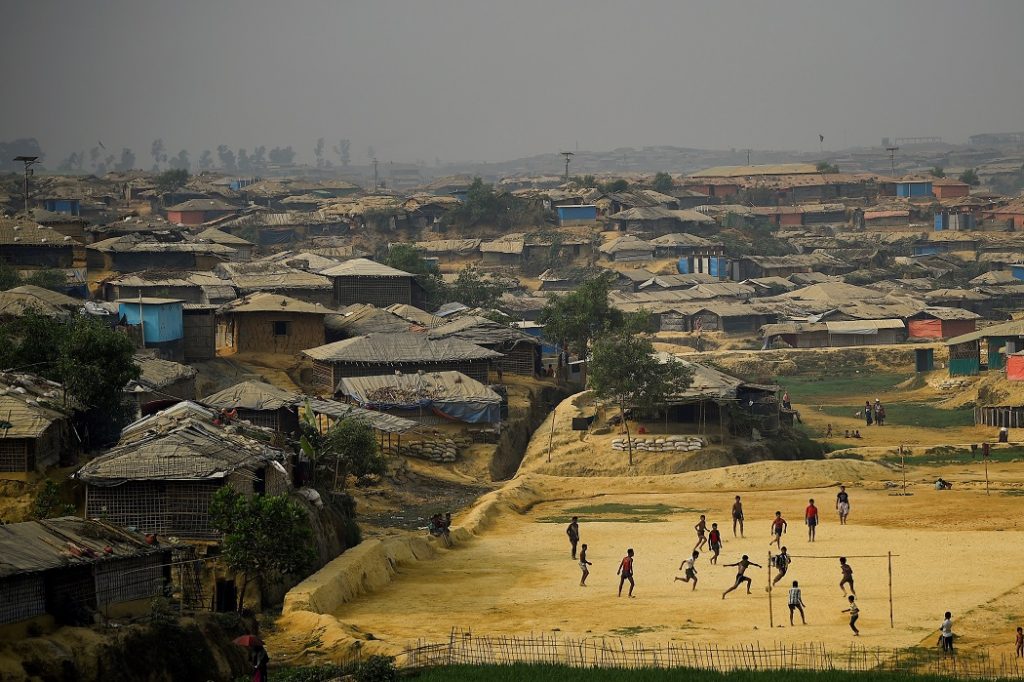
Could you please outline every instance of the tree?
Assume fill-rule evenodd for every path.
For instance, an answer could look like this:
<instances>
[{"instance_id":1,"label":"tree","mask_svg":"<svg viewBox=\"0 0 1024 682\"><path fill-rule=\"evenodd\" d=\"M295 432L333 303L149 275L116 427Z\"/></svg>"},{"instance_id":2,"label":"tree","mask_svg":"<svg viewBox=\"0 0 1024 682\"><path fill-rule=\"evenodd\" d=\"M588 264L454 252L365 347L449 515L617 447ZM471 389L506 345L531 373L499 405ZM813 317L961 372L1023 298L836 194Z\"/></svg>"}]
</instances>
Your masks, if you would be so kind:
<instances>
[{"instance_id":1,"label":"tree","mask_svg":"<svg viewBox=\"0 0 1024 682\"><path fill-rule=\"evenodd\" d=\"M223 169L228 172L234 172L237 168L236 157L233 151L226 145L218 145L217 150L218 158Z\"/></svg>"},{"instance_id":2,"label":"tree","mask_svg":"<svg viewBox=\"0 0 1024 682\"><path fill-rule=\"evenodd\" d=\"M321 137L316 140L316 145L314 149L314 154L316 161L316 167L321 169L324 165L324 159L323 159L325 147L325 139Z\"/></svg>"},{"instance_id":3,"label":"tree","mask_svg":"<svg viewBox=\"0 0 1024 682\"><path fill-rule=\"evenodd\" d=\"M452 210L451 215L452 219L467 226L474 226L482 223L491 224L497 224L499 216L502 211L503 203L491 184L484 183L481 178L476 177L468 189L465 200Z\"/></svg>"},{"instance_id":4,"label":"tree","mask_svg":"<svg viewBox=\"0 0 1024 682\"><path fill-rule=\"evenodd\" d=\"M139 369L133 358L135 348L130 339L91 316L77 315L65 321L31 312L0 325L0 366L33 372L63 385L66 395L78 415L84 439L94 446L115 438L129 416L124 401L123 389L128 382L139 377Z\"/></svg>"},{"instance_id":5,"label":"tree","mask_svg":"<svg viewBox=\"0 0 1024 682\"><path fill-rule=\"evenodd\" d=\"M203 171L211 169L213 166L213 157L211 151L207 149L203 151L198 159L197 164L198 168Z\"/></svg>"},{"instance_id":6,"label":"tree","mask_svg":"<svg viewBox=\"0 0 1024 682\"><path fill-rule=\"evenodd\" d=\"M64 292L67 288L67 277L63 271L55 269L41 269L34 272L23 280L23 284L35 286L53 291Z\"/></svg>"},{"instance_id":7,"label":"tree","mask_svg":"<svg viewBox=\"0 0 1024 682\"><path fill-rule=\"evenodd\" d=\"M595 176L590 174L580 176L572 176L571 181L578 186L584 188L594 188L598 186L598 184Z\"/></svg>"},{"instance_id":8,"label":"tree","mask_svg":"<svg viewBox=\"0 0 1024 682\"><path fill-rule=\"evenodd\" d=\"M447 287L436 268L422 257L421 253L411 244L395 244L389 250L383 260L385 265L416 275L416 282L423 289L427 305L437 307L448 301L447 292Z\"/></svg>"},{"instance_id":9,"label":"tree","mask_svg":"<svg viewBox=\"0 0 1024 682\"><path fill-rule=\"evenodd\" d=\"M839 173L839 170L837 166L826 161L822 160L822 161L817 162L816 167L817 172L824 174L832 174Z\"/></svg>"},{"instance_id":10,"label":"tree","mask_svg":"<svg viewBox=\"0 0 1024 682\"><path fill-rule=\"evenodd\" d=\"M260 145L255 148L250 156L250 164L252 168L256 169L265 167L267 152L266 146Z\"/></svg>"},{"instance_id":11,"label":"tree","mask_svg":"<svg viewBox=\"0 0 1024 682\"><path fill-rule=\"evenodd\" d=\"M663 172L657 172L652 183L652 188L657 191L663 193L671 191L674 186L674 182L670 174Z\"/></svg>"},{"instance_id":12,"label":"tree","mask_svg":"<svg viewBox=\"0 0 1024 682\"><path fill-rule=\"evenodd\" d=\"M24 168L22 162L14 160L16 156L25 155L46 158L37 139L35 138L22 138L9 141L9 142L0 141L0 172L23 172Z\"/></svg>"},{"instance_id":13,"label":"tree","mask_svg":"<svg viewBox=\"0 0 1024 682\"><path fill-rule=\"evenodd\" d=\"M621 420L625 428L630 467L633 463L633 452L626 414L627 408L642 411L663 407L668 397L688 386L692 380L692 371L686 366L673 358L664 360L656 356L652 343L645 337L626 330L603 335L595 341L591 359L588 365L588 384L598 398L613 401L619 408Z\"/></svg>"},{"instance_id":14,"label":"tree","mask_svg":"<svg viewBox=\"0 0 1024 682\"><path fill-rule=\"evenodd\" d=\"M341 139L338 145L334 146L333 151L339 156L339 161L343 167L347 167L350 162L350 151L351 143L349 139Z\"/></svg>"},{"instance_id":15,"label":"tree","mask_svg":"<svg viewBox=\"0 0 1024 682\"><path fill-rule=\"evenodd\" d=\"M181 149L175 157L171 159L169 165L171 169L178 170L182 170L186 171L186 175L191 166L190 156L187 150Z\"/></svg>"},{"instance_id":16,"label":"tree","mask_svg":"<svg viewBox=\"0 0 1024 682\"><path fill-rule=\"evenodd\" d=\"M0 291L5 291L18 286L22 284L19 272L12 266L5 262L0 262Z\"/></svg>"},{"instance_id":17,"label":"tree","mask_svg":"<svg viewBox=\"0 0 1024 682\"><path fill-rule=\"evenodd\" d=\"M269 154L270 162L277 165L290 165L294 162L295 152L290 145L283 148L276 147L271 150Z\"/></svg>"},{"instance_id":18,"label":"tree","mask_svg":"<svg viewBox=\"0 0 1024 682\"><path fill-rule=\"evenodd\" d=\"M159 170L160 164L164 163L167 159L166 149L162 138L156 138L151 144L151 155L154 160L153 170L155 171Z\"/></svg>"},{"instance_id":19,"label":"tree","mask_svg":"<svg viewBox=\"0 0 1024 682\"><path fill-rule=\"evenodd\" d=\"M946 174L943 167L938 165L930 168L930 173L933 177L940 178L945 178Z\"/></svg>"},{"instance_id":20,"label":"tree","mask_svg":"<svg viewBox=\"0 0 1024 682\"><path fill-rule=\"evenodd\" d=\"M244 173L250 171L252 167L249 155L246 149L240 148L237 153L237 167L239 171Z\"/></svg>"},{"instance_id":21,"label":"tree","mask_svg":"<svg viewBox=\"0 0 1024 682\"><path fill-rule=\"evenodd\" d=\"M971 168L966 170L959 176L959 180L973 187L980 185L980 179L975 169Z\"/></svg>"},{"instance_id":22,"label":"tree","mask_svg":"<svg viewBox=\"0 0 1024 682\"><path fill-rule=\"evenodd\" d=\"M622 178L598 186L604 192L621 192L629 189L629 182Z\"/></svg>"},{"instance_id":23,"label":"tree","mask_svg":"<svg viewBox=\"0 0 1024 682\"><path fill-rule=\"evenodd\" d=\"M190 176L188 170L180 168L176 168L162 172L154 179L156 190L162 194L173 192L187 184Z\"/></svg>"},{"instance_id":24,"label":"tree","mask_svg":"<svg viewBox=\"0 0 1024 682\"><path fill-rule=\"evenodd\" d=\"M543 325L545 338L554 341L579 357L586 359L591 340L600 335L623 326L626 320L622 312L609 305L610 276L602 276L582 282L574 291L561 295L552 295L538 317L538 322Z\"/></svg>"},{"instance_id":25,"label":"tree","mask_svg":"<svg viewBox=\"0 0 1024 682\"><path fill-rule=\"evenodd\" d=\"M254 578L261 582L268 576L300 574L312 564L316 557L309 520L302 508L286 496L252 495L246 496L225 485L216 492L208 506L211 526L223 535L221 553L229 567L242 575L243 579L238 601L238 612L242 611L248 585Z\"/></svg>"},{"instance_id":26,"label":"tree","mask_svg":"<svg viewBox=\"0 0 1024 682\"><path fill-rule=\"evenodd\" d=\"M101 149L97 146L93 146L89 151L90 167L95 170L98 164L101 154Z\"/></svg>"},{"instance_id":27,"label":"tree","mask_svg":"<svg viewBox=\"0 0 1024 682\"><path fill-rule=\"evenodd\" d=\"M124 147L121 152L120 160L114 168L119 171L124 172L131 170L135 167L136 161L136 157L134 153L130 148Z\"/></svg>"},{"instance_id":28,"label":"tree","mask_svg":"<svg viewBox=\"0 0 1024 682\"><path fill-rule=\"evenodd\" d=\"M325 433L321 431L310 406L306 405L301 412L299 449L313 462L315 486L317 471L322 468L333 469L333 489L344 488L349 473L358 477L373 474L382 475L386 470L386 462L380 450L372 427L363 420L348 418L335 421Z\"/></svg>"},{"instance_id":29,"label":"tree","mask_svg":"<svg viewBox=\"0 0 1024 682\"><path fill-rule=\"evenodd\" d=\"M503 293L509 289L512 283L504 278L486 278L477 268L470 266L461 271L454 282L448 288L446 294L450 300L460 302L470 307L491 308L496 308Z\"/></svg>"}]
</instances>

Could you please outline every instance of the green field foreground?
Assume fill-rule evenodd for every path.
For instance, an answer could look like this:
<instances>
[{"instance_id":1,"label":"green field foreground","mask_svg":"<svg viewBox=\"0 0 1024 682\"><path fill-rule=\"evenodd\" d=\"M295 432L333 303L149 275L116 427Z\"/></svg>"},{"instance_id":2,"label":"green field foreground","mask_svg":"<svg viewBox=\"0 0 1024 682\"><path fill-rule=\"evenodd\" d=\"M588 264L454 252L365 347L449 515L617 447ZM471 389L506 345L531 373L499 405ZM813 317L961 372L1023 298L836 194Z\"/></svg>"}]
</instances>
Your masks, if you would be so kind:
<instances>
[{"instance_id":1,"label":"green field foreground","mask_svg":"<svg viewBox=\"0 0 1024 682\"><path fill-rule=\"evenodd\" d=\"M679 680L690 682L768 682L779 680L790 682L908 682L929 682L948 681L951 677L894 673L825 671L817 672L778 670L780 671L737 671L726 673L680 669L620 669L594 668L586 669L549 665L523 665L505 666L455 666L430 669L414 674L410 677L418 682L643 682L663 682Z\"/></svg>"}]
</instances>

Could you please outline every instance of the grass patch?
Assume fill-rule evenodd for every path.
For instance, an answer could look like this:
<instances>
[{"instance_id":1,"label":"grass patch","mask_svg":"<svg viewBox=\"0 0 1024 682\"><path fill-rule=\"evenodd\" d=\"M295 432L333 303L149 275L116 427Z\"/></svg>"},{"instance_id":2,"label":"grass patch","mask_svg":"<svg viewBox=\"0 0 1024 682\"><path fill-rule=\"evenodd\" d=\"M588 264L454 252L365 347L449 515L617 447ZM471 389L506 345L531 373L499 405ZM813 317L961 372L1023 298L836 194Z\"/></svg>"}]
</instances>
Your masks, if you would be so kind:
<instances>
[{"instance_id":1,"label":"grass patch","mask_svg":"<svg viewBox=\"0 0 1024 682\"><path fill-rule=\"evenodd\" d=\"M664 504L644 504L603 503L591 505L585 505L567 509L557 514L537 518L538 523L569 523L572 516L578 516L586 522L635 522L646 523L667 521L669 516L674 514L691 512L698 513L702 510L671 506Z\"/></svg>"},{"instance_id":2,"label":"grass patch","mask_svg":"<svg viewBox=\"0 0 1024 682\"><path fill-rule=\"evenodd\" d=\"M928 675L913 675L876 672L852 673L833 671L810 672L798 671L735 671L728 673L719 673L700 670L670 669L645 669L625 670L610 668L592 668L584 669L550 665L520 665L505 666L458 666L442 667L424 671L414 675L413 679L423 682L620 682L627 679L631 682L664 682L682 680L689 682L773 682L780 680L795 682L948 682L950 678Z\"/></svg>"},{"instance_id":3,"label":"grass patch","mask_svg":"<svg viewBox=\"0 0 1024 682\"><path fill-rule=\"evenodd\" d=\"M948 446L940 446L926 450L922 453L904 457L908 465L937 465L983 463L980 446L974 453L970 448L963 448ZM1024 457L1024 446L1012 446L1005 448L991 448L989 461L994 462L1008 462ZM901 461L899 455L888 455L883 458L885 462L897 464ZM1024 495L1024 490L1014 489L1003 492L1009 495Z\"/></svg>"},{"instance_id":4,"label":"grass patch","mask_svg":"<svg viewBox=\"0 0 1024 682\"><path fill-rule=\"evenodd\" d=\"M609 631L616 635L624 637L634 636L640 634L654 632L663 629L663 626L627 626L613 629Z\"/></svg>"},{"instance_id":5,"label":"grass patch","mask_svg":"<svg viewBox=\"0 0 1024 682\"><path fill-rule=\"evenodd\" d=\"M973 411L969 409L948 410L938 408L926 403L886 403L886 425L917 426L923 428L934 429L955 428L975 425ZM847 405L826 405L822 407L822 412L832 417L854 417L858 407Z\"/></svg>"},{"instance_id":6,"label":"grass patch","mask_svg":"<svg viewBox=\"0 0 1024 682\"><path fill-rule=\"evenodd\" d=\"M872 372L866 370L860 373L839 375L797 376L779 376L774 378L775 382L789 392L793 401L799 403L813 403L828 397L838 397L847 398L851 396L864 395L872 399L879 393L884 393L893 389L898 384L910 378L910 374Z\"/></svg>"}]
</instances>

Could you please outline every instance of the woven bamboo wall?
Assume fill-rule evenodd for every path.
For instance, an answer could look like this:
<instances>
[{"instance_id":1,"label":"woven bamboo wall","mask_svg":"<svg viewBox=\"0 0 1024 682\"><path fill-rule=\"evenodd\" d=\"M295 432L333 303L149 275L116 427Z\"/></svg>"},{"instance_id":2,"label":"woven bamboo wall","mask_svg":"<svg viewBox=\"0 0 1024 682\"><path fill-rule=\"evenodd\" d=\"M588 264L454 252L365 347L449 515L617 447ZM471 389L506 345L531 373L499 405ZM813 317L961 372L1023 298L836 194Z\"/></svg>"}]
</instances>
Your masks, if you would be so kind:
<instances>
[{"instance_id":1,"label":"woven bamboo wall","mask_svg":"<svg viewBox=\"0 0 1024 682\"><path fill-rule=\"evenodd\" d=\"M535 348L537 347L530 343L517 343L515 347L500 360L496 364L503 372L513 374L527 376L533 376L535 373Z\"/></svg>"},{"instance_id":2,"label":"woven bamboo wall","mask_svg":"<svg viewBox=\"0 0 1024 682\"><path fill-rule=\"evenodd\" d=\"M356 304L371 304L379 308L383 308L393 304L412 304L411 279L407 277L389 277L385 278L363 277L336 277L335 282L335 299L338 306L346 306Z\"/></svg>"},{"instance_id":3,"label":"woven bamboo wall","mask_svg":"<svg viewBox=\"0 0 1024 682\"><path fill-rule=\"evenodd\" d=\"M232 314L222 321L218 332L218 342L223 352L248 352L293 354L325 344L325 333L322 315L297 313L261 313ZM275 335L275 322L287 322L287 335ZM227 345L227 339L233 335L233 345ZM225 331L233 326L233 334Z\"/></svg>"},{"instance_id":4,"label":"woven bamboo wall","mask_svg":"<svg viewBox=\"0 0 1024 682\"><path fill-rule=\"evenodd\" d=\"M214 358L216 354L216 320L212 310L187 310L183 317L183 330L184 334L183 347L186 361L200 361Z\"/></svg>"}]
</instances>

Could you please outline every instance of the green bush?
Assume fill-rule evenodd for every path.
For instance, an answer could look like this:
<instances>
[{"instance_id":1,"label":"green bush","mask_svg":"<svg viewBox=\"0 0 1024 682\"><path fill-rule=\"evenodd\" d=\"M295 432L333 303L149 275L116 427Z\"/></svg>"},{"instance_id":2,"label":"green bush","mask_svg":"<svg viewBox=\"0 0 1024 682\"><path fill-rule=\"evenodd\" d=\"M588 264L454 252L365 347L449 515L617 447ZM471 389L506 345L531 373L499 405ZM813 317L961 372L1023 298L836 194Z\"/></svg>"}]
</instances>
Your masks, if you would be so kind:
<instances>
[{"instance_id":1,"label":"green bush","mask_svg":"<svg viewBox=\"0 0 1024 682\"><path fill-rule=\"evenodd\" d=\"M398 679L398 671L393 657L377 655L373 655L357 667L355 674L356 682L396 682Z\"/></svg>"}]
</instances>

